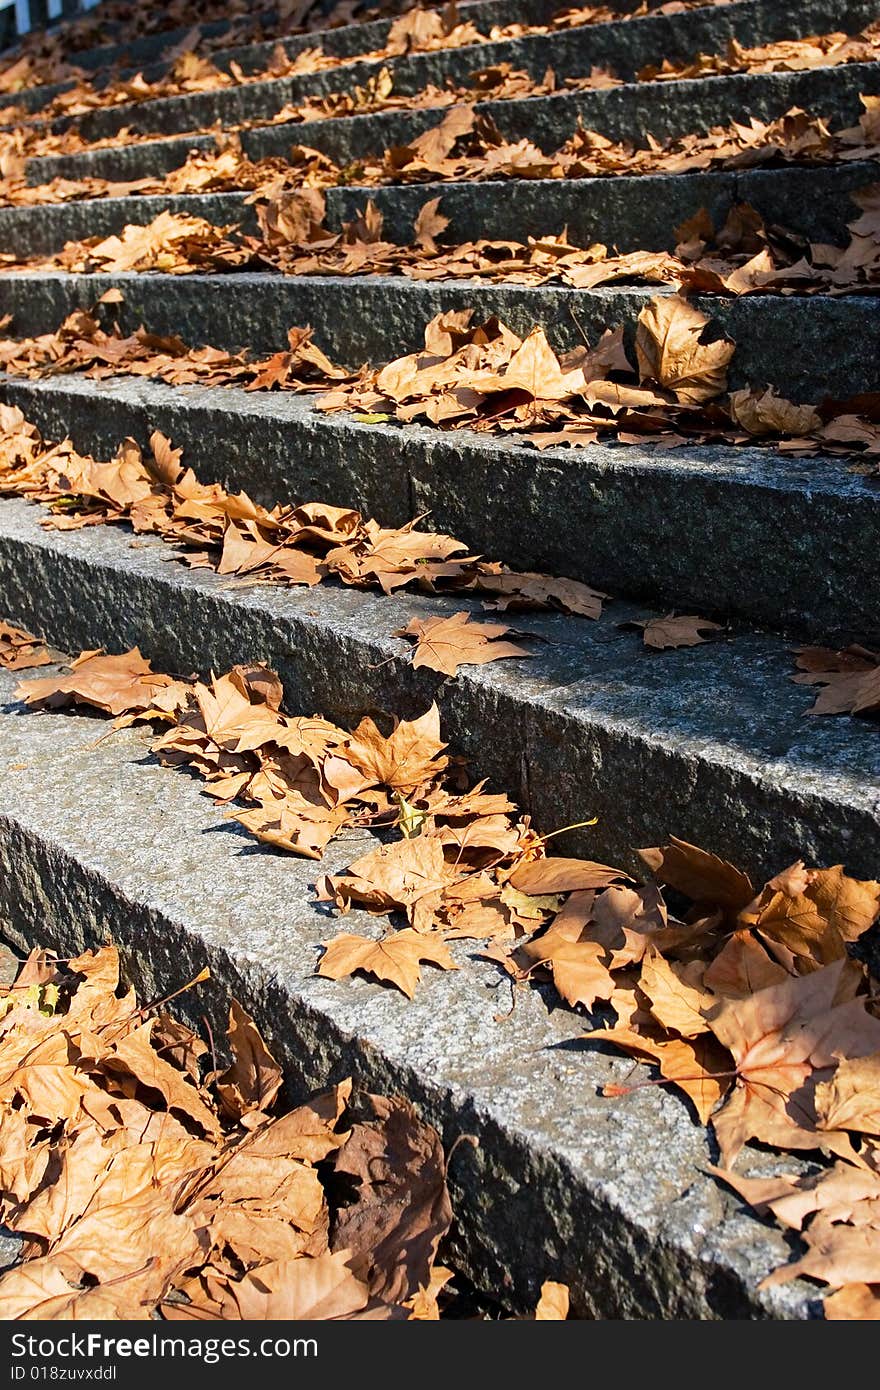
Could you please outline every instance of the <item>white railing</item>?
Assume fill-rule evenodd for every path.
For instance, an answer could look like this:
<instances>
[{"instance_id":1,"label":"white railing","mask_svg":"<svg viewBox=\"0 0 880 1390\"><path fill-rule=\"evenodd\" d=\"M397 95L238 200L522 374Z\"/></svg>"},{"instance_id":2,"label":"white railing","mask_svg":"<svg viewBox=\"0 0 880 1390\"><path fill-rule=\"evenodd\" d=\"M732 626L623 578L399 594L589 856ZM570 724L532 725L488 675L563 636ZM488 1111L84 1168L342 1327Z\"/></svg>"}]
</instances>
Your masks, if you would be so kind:
<instances>
[{"instance_id":1,"label":"white railing","mask_svg":"<svg viewBox=\"0 0 880 1390\"><path fill-rule=\"evenodd\" d=\"M0 13L11 8L15 9L15 28L18 35L22 35L30 31L32 27L38 27L32 20L30 0L0 0ZM54 21L62 17L63 9L63 0L47 0L47 13L49 21ZM95 7L99 0L78 0L77 11L84 11Z\"/></svg>"}]
</instances>

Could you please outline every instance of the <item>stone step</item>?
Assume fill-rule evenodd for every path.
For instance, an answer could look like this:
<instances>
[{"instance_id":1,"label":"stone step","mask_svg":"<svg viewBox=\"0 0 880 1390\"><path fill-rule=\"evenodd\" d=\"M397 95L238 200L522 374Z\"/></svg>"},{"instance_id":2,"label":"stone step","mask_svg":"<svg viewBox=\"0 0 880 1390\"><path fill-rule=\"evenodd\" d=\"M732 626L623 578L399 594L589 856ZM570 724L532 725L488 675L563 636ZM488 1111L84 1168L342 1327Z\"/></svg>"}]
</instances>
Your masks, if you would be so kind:
<instances>
[{"instance_id":1,"label":"stone step","mask_svg":"<svg viewBox=\"0 0 880 1390\"><path fill-rule=\"evenodd\" d=\"M585 581L602 590L705 615L731 616L838 646L853 641L880 647L880 577L875 559L880 543L880 491L873 481L848 472L845 459L793 458L762 448L695 447L671 449L604 445L538 452L515 438L414 426L365 425L346 415L326 415L295 394L252 394L237 388L178 388L134 378L99 381L73 375L32 382L0 377L0 400L20 407L49 440L70 436L81 451L110 458L127 434L145 446L157 427L177 445L203 482L243 490L264 506L325 498L397 526L427 512L430 528L457 536L476 552L518 568L544 570Z\"/></svg>"},{"instance_id":2,"label":"stone step","mask_svg":"<svg viewBox=\"0 0 880 1390\"><path fill-rule=\"evenodd\" d=\"M596 341L605 328L625 324L632 334L638 314L661 289L601 287L590 291L551 286L486 285L468 281L420 282L401 277L286 277L272 273L67 275L59 272L8 272L0 275L0 314L12 315L12 331L20 337L53 331L74 308L90 308L109 288L118 287L125 297L118 316L121 326L131 332L141 323L157 334L179 334L187 343L266 353L285 349L289 327L312 325L319 345L339 364L383 363L422 347L424 327L437 313L473 307L477 322L496 315L522 336L540 323L557 351ZM738 345L728 374L731 389L772 384L789 399L811 402L875 389L880 355L880 307L875 297L815 297L747 296L731 300L707 296L693 300Z\"/></svg>"},{"instance_id":3,"label":"stone step","mask_svg":"<svg viewBox=\"0 0 880 1390\"><path fill-rule=\"evenodd\" d=\"M723 77L625 85L607 89L558 93L551 96L478 102L474 108L492 119L504 136L515 142L527 137L547 153L558 149L575 131L578 121L614 140L630 140L642 146L648 133L660 141L740 120L774 120L796 105L827 120L833 128L856 125L862 109L860 94L880 95L880 63L862 63L790 73L742 73ZM343 165L409 142L441 122L445 109L425 108L381 111L371 114L282 123L242 130L241 147L252 160L272 155L286 157L293 145L305 145L321 151ZM71 179L92 176L121 180L160 175L182 165L191 149L215 149L216 135L193 133L123 144L68 155L35 157L28 162L27 178L36 185L57 176Z\"/></svg>"},{"instance_id":4,"label":"stone step","mask_svg":"<svg viewBox=\"0 0 880 1390\"><path fill-rule=\"evenodd\" d=\"M415 94L429 85L466 84L474 71L508 63L539 81L551 66L559 82L585 75L593 67L606 68L629 82L660 54L671 61L686 60L706 51L724 53L732 38L746 45L840 29L855 32L876 17L875 0L778 0L770 7L762 0L736 0L731 5L704 7L670 15L662 14L466 46L385 59L352 60L343 67L93 110L83 115L59 118L51 124L56 131L75 127L86 140L107 139L126 127L141 133L169 134L203 129L218 121L222 125L271 118L285 106L310 96L350 90L375 78L384 66L392 69L396 94Z\"/></svg>"},{"instance_id":5,"label":"stone step","mask_svg":"<svg viewBox=\"0 0 880 1390\"><path fill-rule=\"evenodd\" d=\"M622 251L674 249L676 227L705 206L719 227L735 202L752 203L768 225L781 225L814 241L846 244L846 224L859 214L849 195L880 180L880 160L858 160L829 166L789 166L780 168L539 181L526 180L424 184L386 187L335 187L326 189L327 225L336 231L373 201L384 217L383 237L399 244L410 244L417 215L426 202L439 196L441 212L451 220L443 241L511 238L518 241L567 231L576 244L586 246L597 240ZM5 253L24 257L54 254L68 241L120 233L129 224L144 225L164 211L200 216L217 225L237 224L248 233L258 232L257 218L244 193L139 196L0 208L0 243Z\"/></svg>"},{"instance_id":6,"label":"stone step","mask_svg":"<svg viewBox=\"0 0 880 1390\"><path fill-rule=\"evenodd\" d=\"M389 18L351 23L330 29L318 29L281 38L274 36L279 20L271 11L248 17L261 26L267 38L246 43L234 42L230 46L206 49L201 41L196 50L225 71L233 61L249 74L264 70L279 44L290 59L307 50L319 48L327 55L342 59L353 59L384 46L393 20ZM230 31L230 20L221 20L142 36L131 41L112 43L71 55L70 62L95 74L95 85L102 85L109 78L127 77L141 71L151 82L168 71L171 65L165 58L166 52L179 44L197 28L201 39L215 40ZM456 7L459 23L471 21L485 33L495 25L547 23L562 7L560 0L471 0ZM75 84L71 81L36 86L15 94L16 103L34 112L58 93ZM621 0L614 7L622 13L638 7L638 0ZM852 17L857 26L863 22L859 10ZM655 5L663 0L650 0Z\"/></svg>"},{"instance_id":7,"label":"stone step","mask_svg":"<svg viewBox=\"0 0 880 1390\"><path fill-rule=\"evenodd\" d=\"M265 661L280 672L292 707L350 726L369 710L392 710L411 717L436 698L449 742L473 761L474 770L509 791L546 831L598 818L595 828L567 835L568 846L608 862L636 863L631 847L657 843L672 832L737 862L761 879L799 857L816 864L844 862L849 872L867 878L875 867L880 817L880 744L869 720L804 717L812 693L791 682L792 656L784 639L748 631L702 647L653 654L621 623L648 616L644 607L616 601L598 622L558 615L516 614L513 626L534 638L534 657L462 669L453 681L411 666L409 643L391 635L413 618L484 609L473 601L398 593L394 597L327 584L311 590L240 586L211 572L177 564L162 541L131 546L129 534L112 526L57 533L41 526L38 508L9 498L0 504L0 612L64 649L126 649L135 643L162 669L220 671L245 658Z\"/></svg>"},{"instance_id":8,"label":"stone step","mask_svg":"<svg viewBox=\"0 0 880 1390\"><path fill-rule=\"evenodd\" d=\"M463 1134L479 1142L458 1144L449 1168L456 1218L453 1260L487 1295L519 1311L533 1306L542 1279L568 1282L576 1316L634 1319L808 1318L817 1314L816 1290L801 1281L757 1294L758 1280L789 1257L787 1243L705 1173L713 1149L681 1100L654 1086L615 1102L597 1094L604 1084L629 1077L633 1062L575 1042L586 1021L524 989L509 1016L509 992L492 965L474 959L473 943L452 943L461 970L442 974L427 967L415 1000L361 979L336 982L314 976L317 943L338 929L312 900L317 865L258 846L201 795L195 780L159 766L148 756L144 730L126 730L106 739L107 723L63 714L22 715L11 701L16 680L0 671L0 757L4 790L0 832L0 927L24 949L40 943L67 957L112 939L121 948L127 977L147 1000L174 992L208 965L212 979L176 1002L197 1028L204 1014L220 1037L233 996L252 1013L288 1077L294 1100L352 1073L368 1090L406 1095L441 1132L447 1152ZM329 852L326 866L341 869L364 845L348 839ZM344 926L375 933L375 920L355 913Z\"/></svg>"}]
</instances>

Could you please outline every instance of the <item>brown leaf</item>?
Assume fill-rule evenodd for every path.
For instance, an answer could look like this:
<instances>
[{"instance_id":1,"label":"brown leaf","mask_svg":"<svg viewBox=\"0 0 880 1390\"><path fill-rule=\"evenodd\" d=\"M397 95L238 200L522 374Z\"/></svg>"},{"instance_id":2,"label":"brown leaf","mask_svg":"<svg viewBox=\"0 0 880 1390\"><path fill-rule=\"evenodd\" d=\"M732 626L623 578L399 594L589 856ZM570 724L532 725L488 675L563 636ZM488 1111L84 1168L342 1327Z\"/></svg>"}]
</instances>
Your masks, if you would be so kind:
<instances>
[{"instance_id":1,"label":"brown leaf","mask_svg":"<svg viewBox=\"0 0 880 1390\"><path fill-rule=\"evenodd\" d=\"M700 405L720 395L726 387L726 372L734 352L734 344L725 338L709 343L703 341L709 319L685 299L678 296L664 296L652 299L639 315L636 339L636 349L641 379L654 381L673 392L677 400L685 404Z\"/></svg>"},{"instance_id":2,"label":"brown leaf","mask_svg":"<svg viewBox=\"0 0 880 1390\"><path fill-rule=\"evenodd\" d=\"M438 1245L451 1224L452 1210L446 1186L446 1163L438 1133L423 1122L406 1100L369 1096L370 1119L355 1125L345 1146L337 1154L336 1171L356 1184L356 1200L336 1213L331 1248L350 1250L352 1267L369 1285L371 1294L388 1303L401 1303L428 1287Z\"/></svg>"},{"instance_id":3,"label":"brown leaf","mask_svg":"<svg viewBox=\"0 0 880 1390\"><path fill-rule=\"evenodd\" d=\"M153 672L150 664L136 647L118 656L90 652L84 653L74 662L69 675L42 678L22 683L16 693L29 707L59 708L69 704L86 704L113 715L146 710L160 690L177 685L173 678Z\"/></svg>"},{"instance_id":4,"label":"brown leaf","mask_svg":"<svg viewBox=\"0 0 880 1390\"><path fill-rule=\"evenodd\" d=\"M880 1023L865 1011L865 998L849 998L837 1003L845 962L841 960L811 973L763 990L748 999L725 999L709 1017L711 1031L733 1055L737 1071L737 1084L724 1109L714 1116L713 1123L725 1163L729 1165L749 1138L787 1148L825 1148L850 1156L850 1142L837 1132L818 1129L808 1082L823 1080L822 1069L835 1066L841 1057L860 1058L880 1049Z\"/></svg>"},{"instance_id":5,"label":"brown leaf","mask_svg":"<svg viewBox=\"0 0 880 1390\"><path fill-rule=\"evenodd\" d=\"M423 667L454 677L460 665L483 664L503 658L532 656L530 652L519 644L498 640L514 630L503 624L483 623L474 622L465 610L446 618L412 619L406 627L397 631L394 635L412 638L416 643L411 665L416 668Z\"/></svg>"},{"instance_id":6,"label":"brown leaf","mask_svg":"<svg viewBox=\"0 0 880 1390\"><path fill-rule=\"evenodd\" d=\"M237 1121L250 1112L263 1112L271 1105L278 1093L282 1082L282 1071L268 1050L253 1020L237 1001L233 1000L230 1006L228 1033L229 1043L233 1056L232 1065L216 1081L216 1089L225 1112Z\"/></svg>"},{"instance_id":7,"label":"brown leaf","mask_svg":"<svg viewBox=\"0 0 880 1390\"><path fill-rule=\"evenodd\" d=\"M371 975L381 981L395 985L411 999L421 978L420 963L426 960L444 970L453 970L457 968L440 936L422 934L408 927L377 941L354 934L341 934L324 944L324 952L317 970L317 974L336 980L359 970Z\"/></svg>"},{"instance_id":8,"label":"brown leaf","mask_svg":"<svg viewBox=\"0 0 880 1390\"><path fill-rule=\"evenodd\" d=\"M665 617L657 618L634 624L642 628L645 646L655 650L662 650L699 645L709 640L704 634L723 631L722 625L694 615L676 615L670 614Z\"/></svg>"},{"instance_id":9,"label":"brown leaf","mask_svg":"<svg viewBox=\"0 0 880 1390\"><path fill-rule=\"evenodd\" d=\"M15 670L37 667L50 664L52 659L41 640L22 629L0 620L0 668Z\"/></svg>"},{"instance_id":10,"label":"brown leaf","mask_svg":"<svg viewBox=\"0 0 880 1390\"><path fill-rule=\"evenodd\" d=\"M880 1320L880 1286L861 1283L850 1283L844 1285L824 1300L823 1311L826 1320Z\"/></svg>"},{"instance_id":11,"label":"brown leaf","mask_svg":"<svg viewBox=\"0 0 880 1390\"><path fill-rule=\"evenodd\" d=\"M649 867L659 883L669 886L684 894L698 905L709 907L720 907L728 911L737 911L751 901L754 890L748 877L729 863L676 837L670 837L669 843L664 847L639 850L639 855Z\"/></svg>"},{"instance_id":12,"label":"brown leaf","mask_svg":"<svg viewBox=\"0 0 880 1390\"><path fill-rule=\"evenodd\" d=\"M529 861L515 868L507 881L517 891L532 895L542 895L575 892L580 890L604 888L629 877L624 871L591 861L567 858L546 858Z\"/></svg>"},{"instance_id":13,"label":"brown leaf","mask_svg":"<svg viewBox=\"0 0 880 1390\"><path fill-rule=\"evenodd\" d=\"M569 1290L567 1285L550 1281L546 1281L542 1284L540 1297L535 1312L535 1320L567 1320L569 1311Z\"/></svg>"}]
</instances>

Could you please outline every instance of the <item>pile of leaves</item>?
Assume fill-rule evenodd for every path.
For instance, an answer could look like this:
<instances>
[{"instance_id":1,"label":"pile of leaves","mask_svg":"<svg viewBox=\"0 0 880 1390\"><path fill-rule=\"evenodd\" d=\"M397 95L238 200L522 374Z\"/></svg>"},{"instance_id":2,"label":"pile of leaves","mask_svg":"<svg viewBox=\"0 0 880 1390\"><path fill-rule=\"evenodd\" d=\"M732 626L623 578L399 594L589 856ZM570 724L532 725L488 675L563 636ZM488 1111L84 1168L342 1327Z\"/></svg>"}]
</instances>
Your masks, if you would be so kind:
<instances>
[{"instance_id":1,"label":"pile of leaves","mask_svg":"<svg viewBox=\"0 0 880 1390\"><path fill-rule=\"evenodd\" d=\"M442 240L449 224L437 196L424 203L415 219L412 242L403 245L383 239L384 217L372 201L337 233L326 226L326 197L320 188L294 190L257 203L260 237L242 235L234 225L218 226L200 217L164 211L147 225L128 224L121 234L68 242L58 254L19 261L13 256L0 256L6 269L59 269L74 273L164 272L178 274L272 267L292 276L400 273L417 280L466 279L534 286L554 282L585 290L616 281L662 283L683 291L734 296L759 293L840 295L877 292L880 287L880 185L874 183L851 194L862 214L848 225L849 239L845 248L814 242L778 225L768 228L758 211L746 203L734 204L718 229L705 207L677 229L675 253L642 251L617 254L602 242L579 248L566 231L529 238L528 243L486 239L450 245Z\"/></svg>"},{"instance_id":2,"label":"pile of leaves","mask_svg":"<svg viewBox=\"0 0 880 1390\"><path fill-rule=\"evenodd\" d=\"M879 407L875 392L811 405L789 402L770 387L725 393L728 369L736 347L730 339L714 336L711 320L685 297L671 295L651 300L638 315L635 367L627 354L623 329L606 330L596 347L584 346L558 356L539 327L522 340L496 318L472 327L473 310L438 314L425 328L425 351L397 359L378 370L366 367L354 372L333 364L312 341L311 329L290 329L289 349L253 362L246 352L230 353L210 347L191 349L177 337L161 337L140 329L128 337L102 327L97 312L74 311L55 332L33 338L0 340L0 367L10 374L33 377L76 371L97 379L126 374L156 378L173 385L239 385L251 390L323 391L316 404L325 411L350 411L367 423L424 419L440 427L516 433L535 447L586 446L608 436L623 444L655 443L670 447L690 442L772 445L788 453L857 455L867 460L853 464L853 472L877 473ZM26 477L7 479L6 491L39 494ZM119 289L110 289L98 303L117 304L123 299Z\"/></svg>"},{"instance_id":3,"label":"pile of leaves","mask_svg":"<svg viewBox=\"0 0 880 1390\"><path fill-rule=\"evenodd\" d=\"M25 1239L22 1262L0 1276L0 1316L7 1320L106 1320L437 1319L453 1272L436 1263L437 1247L452 1222L443 1149L436 1133L405 1100L353 1094L348 1080L290 1110L278 1104L283 1075L247 1011L233 1001L228 1021L229 1068L205 1067L209 1049L194 1032L157 1004L138 1005L132 991L120 987L118 951L110 945L63 962L35 949L0 1000L0 1209L4 1223ZM562 1285L546 1285L538 1317L564 1317L568 1294Z\"/></svg>"},{"instance_id":4,"label":"pile of leaves","mask_svg":"<svg viewBox=\"0 0 880 1390\"><path fill-rule=\"evenodd\" d=\"M639 853L651 876L641 884L623 869L579 858L555 858L515 805L480 782L467 788L441 740L436 707L415 721L397 720L386 735L368 718L351 735L322 721L283 715L278 678L261 666L239 667L207 684L157 675L136 650L116 657L84 652L67 675L30 679L18 691L30 707L91 706L124 722L149 719L163 729L153 746L160 760L196 769L215 798L255 803L231 814L258 839L316 858L343 823L383 827L379 843L342 873L319 878L316 895L343 913L357 906L385 920L382 934L342 931L325 942L317 973L335 979L362 972L413 995L424 963L454 970L449 941L469 938L513 983L550 982L566 1004L592 1016L585 1042L614 1048L659 1068L659 1081L608 1085L605 1094L620 1104L640 1084L677 1086L715 1135L724 1165L713 1172L761 1210L769 1210L805 1237L807 1253L769 1277L771 1283L805 1274L841 1291L829 1301L829 1316L875 1316L880 1302L880 1122L877 1095L880 1055L877 983L851 950L879 919L880 882L853 880L840 867L812 870L799 861L757 888L737 867L679 839ZM730 1167L752 1141L834 1162L789 1176L755 1181Z\"/></svg>"},{"instance_id":5,"label":"pile of leaves","mask_svg":"<svg viewBox=\"0 0 880 1390\"><path fill-rule=\"evenodd\" d=\"M864 452L869 458L880 450L877 420L878 401L871 395L813 405L789 402L770 387L726 392L727 372L736 348L731 340L712 333L711 320L686 298L674 295L652 299L639 313L635 341L636 365L629 358L622 329L605 331L598 343L557 355L540 326L522 340L495 317L475 326L471 309L440 314L425 328L425 350L396 359L376 372L338 386L317 401L320 409L362 412L370 419L426 420L440 427L517 433L540 449L562 445L586 446L610 434L622 444L657 442L667 446L712 441L736 445L773 442L782 450L795 454ZM877 472L875 462L855 464L858 472Z\"/></svg>"}]
</instances>

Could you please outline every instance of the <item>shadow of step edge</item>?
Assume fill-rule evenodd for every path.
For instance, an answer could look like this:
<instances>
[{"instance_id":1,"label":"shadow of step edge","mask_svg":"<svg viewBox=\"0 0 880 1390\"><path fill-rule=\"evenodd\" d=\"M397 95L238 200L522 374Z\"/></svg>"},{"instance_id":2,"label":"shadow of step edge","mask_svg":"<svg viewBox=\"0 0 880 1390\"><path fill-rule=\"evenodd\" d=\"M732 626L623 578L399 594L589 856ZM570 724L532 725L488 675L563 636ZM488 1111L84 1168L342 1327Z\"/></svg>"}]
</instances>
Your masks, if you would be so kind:
<instances>
[{"instance_id":1,"label":"shadow of step edge","mask_svg":"<svg viewBox=\"0 0 880 1390\"><path fill-rule=\"evenodd\" d=\"M797 857L821 864L842 862L858 877L872 876L880 823L880 741L870 721L804 717L811 693L789 682L793 659L784 640L756 633L740 633L734 640L655 656L643 650L640 633L620 630L619 622L647 616L644 607L618 602L597 622L545 615L516 615L515 628L536 638L533 658L462 669L453 682L411 667L410 644L391 635L412 618L483 609L472 601L404 594L394 597L328 585L312 590L244 589L210 572L177 565L162 542L131 544L129 535L110 527L61 534L41 528L39 511L22 501L0 502L0 612L69 652L101 646L121 651L136 643L160 669L218 671L242 660L264 660L281 674L292 708L323 714L347 728L375 709L412 717L436 698L448 742L473 761L474 772L512 793L545 831L599 816L596 828L568 836L569 845L609 862L637 863L631 849L676 833L740 864L761 880Z\"/></svg>"},{"instance_id":2,"label":"shadow of step edge","mask_svg":"<svg viewBox=\"0 0 880 1390\"><path fill-rule=\"evenodd\" d=\"M295 395L249 393L237 388L180 388L129 378L97 382L76 375L32 382L0 377L0 399L19 406L49 440L70 436L79 450L110 458L126 435L146 448L153 429L164 431L204 483L219 481L230 491L244 490L262 505L328 499L396 527L427 513L425 526L459 537L473 552L520 567L581 579L603 590L675 609L741 619L822 643L880 645L880 490L871 480L849 473L845 460L819 457L794 460L767 449L594 447L537 451L517 439L416 426L365 425L344 414L326 415Z\"/></svg>"},{"instance_id":3,"label":"shadow of step edge","mask_svg":"<svg viewBox=\"0 0 880 1390\"><path fill-rule=\"evenodd\" d=\"M453 242L484 238L523 240L568 231L569 238L585 246L597 240L622 251L674 249L676 227L705 206L720 227L734 202L751 202L769 224L784 226L814 241L846 244L846 226L859 212L849 195L880 180L880 161L864 160L829 166L794 166L771 169L566 180L419 184L406 186L327 188L327 226L337 230L372 201L384 216L383 237L401 244L412 242L415 219L426 202L439 196L441 212L451 220L443 239ZM164 211L203 217L215 225L238 224L245 232L258 233L257 217L245 193L136 196L0 209L0 243L6 253L23 257L54 254L68 241L120 233L127 224L145 225Z\"/></svg>"},{"instance_id":4,"label":"shadow of step edge","mask_svg":"<svg viewBox=\"0 0 880 1390\"><path fill-rule=\"evenodd\" d=\"M317 342L335 361L353 366L368 360L380 364L423 347L425 326L437 313L472 308L477 323L495 314L521 336L539 323L558 352L598 338L605 328L626 324L631 335L639 313L653 296L670 292L661 288L601 288L589 291L550 286L482 285L467 281L421 282L401 277L285 277L270 273L72 275L55 272L0 273L0 314L12 314L12 330L18 337L53 331L74 308L89 308L112 286L123 290L119 321L127 332L144 323L155 334L179 334L187 343L266 353L286 349L291 325L313 325ZM860 296L816 297L746 296L732 301L706 296L693 301L737 344L729 375L730 388L771 383L787 398L811 402L875 389L880 351L880 299Z\"/></svg>"},{"instance_id":5,"label":"shadow of step edge","mask_svg":"<svg viewBox=\"0 0 880 1390\"><path fill-rule=\"evenodd\" d=\"M762 0L740 0L729 6L710 6L672 15L659 15L469 46L403 56L390 61L382 59L354 61L341 68L98 109L79 116L64 116L53 121L53 130L75 128L88 140L110 138L125 127L143 133L167 134L253 120L271 119L286 105L311 96L351 90L377 77L383 67L392 67L396 94L409 96L428 86L465 85L474 71L507 63L540 81L550 66L560 83L588 72L592 67L607 68L629 82L660 54L671 60L688 60L703 52L724 52L731 40L753 45L768 37L797 37L804 33L843 24L856 30L877 15L874 0L775 0L771 8Z\"/></svg>"},{"instance_id":6,"label":"shadow of step edge","mask_svg":"<svg viewBox=\"0 0 880 1390\"><path fill-rule=\"evenodd\" d=\"M653 1086L615 1102L597 1094L604 1083L631 1075L632 1061L576 1042L587 1021L526 991L502 1023L492 1017L508 1009L508 993L494 966L474 959L473 942L451 943L460 970L442 974L427 967L414 1000L362 979L334 981L314 977L318 943L342 928L378 935L376 919L356 912L338 924L313 902L318 864L258 848L200 793L198 783L148 760L146 732L130 729L94 745L107 724L59 714L21 716L10 702L16 681L0 671L0 763L4 788L0 818L0 928L22 948L43 944L66 956L111 940L120 946L127 976L144 999L170 994L208 965L212 979L174 1004L198 1028L203 1014L221 1036L233 996L254 1015L297 1098L351 1074L368 1090L405 1095L440 1132L447 1150L464 1134L479 1142L459 1144L449 1170L456 1217L452 1260L487 1295L520 1312L533 1307L543 1278L569 1282L577 1315L632 1319L805 1318L817 1315L817 1290L801 1282L757 1293L759 1279L789 1258L784 1234L763 1224L702 1170L714 1159L711 1142L680 1100ZM333 845L322 866L338 870L365 846Z\"/></svg>"},{"instance_id":7,"label":"shadow of step edge","mask_svg":"<svg viewBox=\"0 0 880 1390\"><path fill-rule=\"evenodd\" d=\"M559 148L574 132L579 120L613 140L630 140L642 146L647 132L661 141L738 120L774 120L796 105L824 117L834 129L855 125L862 110L860 94L880 94L880 63L863 63L791 73L751 74L673 82L635 84L608 89L476 104L475 109L490 116L504 135L515 142L526 137L549 153ZM406 143L439 123L447 108L425 108L272 125L241 131L242 150L253 159L271 155L286 157L294 144L317 149L343 165ZM26 177L35 184L57 177L76 178L95 176L119 180L160 175L184 164L190 149L215 149L217 136L195 133L67 155L30 159Z\"/></svg>"}]
</instances>

